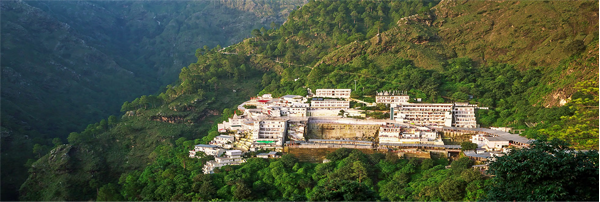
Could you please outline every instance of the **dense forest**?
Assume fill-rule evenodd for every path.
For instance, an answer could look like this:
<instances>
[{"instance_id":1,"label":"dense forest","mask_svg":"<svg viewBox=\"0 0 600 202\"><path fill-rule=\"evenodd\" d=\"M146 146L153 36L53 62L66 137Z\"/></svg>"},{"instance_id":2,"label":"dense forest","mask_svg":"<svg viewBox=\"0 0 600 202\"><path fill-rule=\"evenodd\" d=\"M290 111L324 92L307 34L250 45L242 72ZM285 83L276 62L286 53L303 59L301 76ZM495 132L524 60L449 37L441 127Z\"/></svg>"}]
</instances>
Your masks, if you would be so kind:
<instances>
[{"instance_id":1,"label":"dense forest","mask_svg":"<svg viewBox=\"0 0 600 202\"><path fill-rule=\"evenodd\" d=\"M0 1L2 40L1 49L2 87L1 94L2 108L2 171L2 199L17 200L17 190L28 175L23 166L28 159L39 158L38 153L47 153L56 142L65 142L69 132L84 130L87 125L119 113L119 108L124 101L159 91L166 85L176 80L181 67L195 61L194 50L205 45L212 48L219 44L228 46L250 36L249 30L266 26L272 23L282 24L290 11L304 4L305 0L298 0L270 2L265 0L246 0L242 1L174 1L170 2L140 1ZM37 152L31 153L32 148Z\"/></svg>"},{"instance_id":2,"label":"dense forest","mask_svg":"<svg viewBox=\"0 0 600 202\"><path fill-rule=\"evenodd\" d=\"M122 104L123 117L112 116L95 124L90 124L84 131L69 133L66 145L60 139L55 141L50 152L33 149L39 159L28 161L29 177L20 190L21 200L342 200L598 200L597 182L598 116L598 21L577 22L598 13L597 5L582 1L569 2L581 10L568 9L565 2L550 2L392 1L325 1L312 1L291 13L283 25L275 24L250 31L253 37L228 47L198 48L195 53L197 61L181 69L178 80L156 94L143 96ZM522 129L527 137L539 139L530 149L516 150L490 165L490 173L481 173L469 168L474 163L465 158L399 159L390 154L365 154L358 151L340 150L328 154L329 163L300 162L291 155L271 160L252 158L240 166L225 166L212 175L201 175L201 166L211 158L192 159L187 157L187 152L194 144L205 143L218 135L215 124L232 116L236 105L258 94L271 93L277 96L288 94L305 95L307 88L352 88L354 98L368 100L377 90L402 90L427 102L464 101L491 108L478 111L478 122L483 126L506 126ZM469 34L455 36L447 30L459 29L457 22L470 28L487 17L513 13L536 6L542 8L536 13L526 13L531 20L522 25L522 31L542 27L549 29L555 23L539 20L550 14L564 16L562 29L556 30L559 35L536 32L513 31L502 39L488 37L507 24L517 24L514 18L500 19L480 34L486 40L478 40L470 35L475 30L461 30ZM556 48L550 49L516 46L520 39L541 41ZM550 61L543 57L544 53L560 55ZM501 41L507 37L520 38L510 42ZM593 188L584 194L576 190L585 188ZM486 55L473 55L481 49ZM523 160L532 160L530 164L522 165ZM571 149L593 151L581 153ZM518 169L521 175L511 175ZM539 170L534 164L548 170ZM546 175L539 172L560 174Z\"/></svg>"}]
</instances>

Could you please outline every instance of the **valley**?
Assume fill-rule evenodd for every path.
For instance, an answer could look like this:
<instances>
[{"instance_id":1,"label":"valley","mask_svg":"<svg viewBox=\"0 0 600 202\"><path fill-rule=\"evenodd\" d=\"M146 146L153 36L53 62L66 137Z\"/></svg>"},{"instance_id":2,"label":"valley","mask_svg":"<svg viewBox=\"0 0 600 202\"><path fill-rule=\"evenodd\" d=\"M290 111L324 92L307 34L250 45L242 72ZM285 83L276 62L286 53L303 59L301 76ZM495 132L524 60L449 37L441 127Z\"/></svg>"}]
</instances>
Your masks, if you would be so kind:
<instances>
[{"instance_id":1,"label":"valley","mask_svg":"<svg viewBox=\"0 0 600 202\"><path fill-rule=\"evenodd\" d=\"M145 48L138 51L122 50L111 60L88 56L69 56L107 62L106 69L89 75L115 74L126 77L109 83L135 81L146 87L167 85L154 92L122 91L139 93L119 102L121 113L98 114L100 121L83 129L70 131L57 141L35 150L37 159L27 162L28 176L18 191L21 200L322 200L597 200L597 165L588 163L597 161L598 139L598 6L597 1L380 1L311 1L282 6L278 10L267 1L257 7L249 1L224 1L196 2L208 9L222 9L226 15L248 12L258 18L288 10L286 23L251 27L238 37L215 31L240 20L205 22L206 13L193 13L184 1L161 7L145 2L104 2L102 12L119 13L120 20L100 20L122 25L120 32L88 31L95 37L78 37L100 54L116 49L102 45L112 41ZM85 3L54 7L35 2L44 12L60 12L68 27L60 23L50 27L69 31L79 26L91 30L104 28L65 17L69 15L91 16L72 8L95 7ZM222 36L221 40L240 39L235 42L202 46L189 42L190 34L204 32L213 37ZM201 145L216 145L228 150L217 156L208 155ZM65 64L68 51L55 43L47 43L43 48L57 50ZM8 119L3 119L24 125L15 103ZM4 70L18 79L17 68L5 68L3 59L3 104L5 81L20 82L4 79ZM17 136L3 129L3 156L7 137L15 144ZM208 23L210 30L193 29L196 20ZM563 167L573 171L557 175L545 175ZM18 47L3 40L3 58L7 49ZM534 166L515 163L523 161L531 162L546 170L536 170ZM4 19L12 19L3 12L3 27L15 26ZM521 169L519 177L511 178L512 169ZM183 47L194 47L191 51L183 52ZM125 64L140 64L138 69ZM15 88L12 95L24 92ZM15 36L3 33L3 39ZM134 88L133 84L118 85ZM178 9L181 15L170 12ZM574 169L582 164L585 169Z\"/></svg>"}]
</instances>

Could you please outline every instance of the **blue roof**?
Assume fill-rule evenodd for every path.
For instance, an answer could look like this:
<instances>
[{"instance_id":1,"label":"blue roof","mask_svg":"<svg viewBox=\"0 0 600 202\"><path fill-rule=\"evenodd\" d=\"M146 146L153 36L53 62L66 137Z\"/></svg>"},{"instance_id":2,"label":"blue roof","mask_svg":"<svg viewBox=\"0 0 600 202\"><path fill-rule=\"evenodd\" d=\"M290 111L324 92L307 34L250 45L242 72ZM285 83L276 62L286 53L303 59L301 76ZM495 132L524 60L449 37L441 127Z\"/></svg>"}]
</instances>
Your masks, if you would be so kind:
<instances>
[{"instance_id":1,"label":"blue roof","mask_svg":"<svg viewBox=\"0 0 600 202\"><path fill-rule=\"evenodd\" d=\"M194 146L199 147L212 147L210 148L219 147L215 145L200 144Z\"/></svg>"}]
</instances>

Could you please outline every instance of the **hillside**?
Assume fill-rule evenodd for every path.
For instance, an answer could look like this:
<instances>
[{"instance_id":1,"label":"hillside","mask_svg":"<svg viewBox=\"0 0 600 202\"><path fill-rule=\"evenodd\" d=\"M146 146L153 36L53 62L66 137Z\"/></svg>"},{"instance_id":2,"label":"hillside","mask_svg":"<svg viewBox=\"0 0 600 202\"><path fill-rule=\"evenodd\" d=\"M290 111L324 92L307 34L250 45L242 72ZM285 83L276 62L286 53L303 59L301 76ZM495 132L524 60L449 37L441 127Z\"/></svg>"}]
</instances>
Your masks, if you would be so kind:
<instances>
[{"instance_id":1,"label":"hillside","mask_svg":"<svg viewBox=\"0 0 600 202\"><path fill-rule=\"evenodd\" d=\"M83 130L89 124L118 113L123 101L159 91L161 87L175 80L181 68L195 61L195 50L204 46L213 47L235 43L250 35L252 29L283 23L288 13L297 6L302 5L305 1L272 2L253 0L232 3L228 1L183 1L167 2L133 1L1 1L2 51L2 133L3 173L2 199L12 192L12 199L16 199L16 191L27 175L23 166L26 161L50 150L53 138L65 142L70 132ZM31 152L36 144L35 154Z\"/></svg>"},{"instance_id":2,"label":"hillside","mask_svg":"<svg viewBox=\"0 0 600 202\"><path fill-rule=\"evenodd\" d=\"M379 90L403 90L428 102L471 102L491 109L478 111L478 122L483 126L506 126L525 130L524 135L533 138L552 138L565 140L578 149L598 149L598 124L588 120L597 120L598 84L598 20L591 20L587 23L573 23L597 14L597 2L590 4L585 1L562 2L544 1L519 2L463 1L380 1L311 1L300 9L291 12L285 24L275 29L253 30L253 37L223 49L198 49L195 53L197 61L182 69L178 81L168 86L158 95L144 96L122 105L123 117L90 125L85 131L69 135L69 144L57 146L50 152L31 165L29 178L20 190L22 200L207 200L215 198L229 200L263 200L350 199L318 191L337 189L349 182L354 189L347 193L364 193L365 200L484 200L486 181L471 173L460 175L472 180L460 179L454 167L468 167L469 161L457 161L452 170L434 169L430 166L419 169L416 162L385 163L375 155L371 157L357 154L346 160L347 154L342 154L335 164L295 164L295 159L267 162L257 161L239 166L224 168L220 174L208 176L200 174L199 168L207 159L193 160L186 157L186 150L195 144L207 142L218 134L214 122L234 115L231 109L255 94L271 93L275 96L306 93L305 88L353 88L353 98L364 99ZM502 32L507 26L517 24L530 30L541 30L548 15L552 17L549 25L562 17L566 18L565 26L551 33L539 32ZM525 15L537 20L520 22L523 18L502 18L511 15L521 15L518 9L548 7ZM361 173L361 163L373 165L369 179L343 173ZM560 40L548 40L549 47L545 48L537 43L523 43L553 37L555 32L565 34ZM493 26L481 31L491 19L499 19ZM265 193L257 199L248 193ZM568 10L570 6L580 7L579 12ZM561 90L562 95L555 95L554 90ZM546 53L557 58L545 58ZM437 164L446 165L443 158ZM573 29L583 34L574 35Z\"/></svg>"}]
</instances>

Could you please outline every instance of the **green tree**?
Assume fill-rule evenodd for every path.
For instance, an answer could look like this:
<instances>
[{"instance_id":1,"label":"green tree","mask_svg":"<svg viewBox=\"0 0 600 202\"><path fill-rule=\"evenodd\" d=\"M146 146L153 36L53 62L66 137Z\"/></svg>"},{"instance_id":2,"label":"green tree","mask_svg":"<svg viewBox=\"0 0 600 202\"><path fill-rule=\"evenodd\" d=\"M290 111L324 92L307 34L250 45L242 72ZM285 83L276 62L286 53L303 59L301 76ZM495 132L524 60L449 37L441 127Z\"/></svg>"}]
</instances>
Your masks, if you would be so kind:
<instances>
[{"instance_id":1,"label":"green tree","mask_svg":"<svg viewBox=\"0 0 600 202\"><path fill-rule=\"evenodd\" d=\"M96 201L123 201L124 199L120 193L119 192L119 188L115 185L111 183L110 183L101 187L98 192Z\"/></svg>"},{"instance_id":2,"label":"green tree","mask_svg":"<svg viewBox=\"0 0 600 202\"><path fill-rule=\"evenodd\" d=\"M75 145L79 143L81 140L81 136L80 134L76 132L71 132L73 133L70 133L67 139L68 141L71 145Z\"/></svg>"},{"instance_id":3,"label":"green tree","mask_svg":"<svg viewBox=\"0 0 600 202\"><path fill-rule=\"evenodd\" d=\"M516 149L511 150L507 155L499 157L490 163L488 172L494 175L486 200L511 201L515 200L520 201L599 201L599 190L598 175L599 171L598 162L598 150L592 150L584 152L570 149L565 141L554 139L549 141L541 140L537 140L532 143L530 148Z\"/></svg>"},{"instance_id":4,"label":"green tree","mask_svg":"<svg viewBox=\"0 0 600 202\"><path fill-rule=\"evenodd\" d=\"M56 147L63 144L61 139L59 138L54 138L52 141L52 142L54 146L55 147Z\"/></svg>"},{"instance_id":5,"label":"green tree","mask_svg":"<svg viewBox=\"0 0 600 202\"><path fill-rule=\"evenodd\" d=\"M117 117L113 115L111 115L110 117L109 115L108 121L108 125L111 126L115 126L118 122Z\"/></svg>"},{"instance_id":6,"label":"green tree","mask_svg":"<svg viewBox=\"0 0 600 202\"><path fill-rule=\"evenodd\" d=\"M270 27L272 29L274 29L278 26L273 22L271 22Z\"/></svg>"},{"instance_id":7,"label":"green tree","mask_svg":"<svg viewBox=\"0 0 600 202\"><path fill-rule=\"evenodd\" d=\"M253 29L251 32L251 33L255 38L255 42L256 40L256 39L262 36L261 31L257 29Z\"/></svg>"},{"instance_id":8,"label":"green tree","mask_svg":"<svg viewBox=\"0 0 600 202\"><path fill-rule=\"evenodd\" d=\"M121 108L121 112L125 112L130 110L130 103L127 101L125 101L122 106Z\"/></svg>"},{"instance_id":9,"label":"green tree","mask_svg":"<svg viewBox=\"0 0 600 202\"><path fill-rule=\"evenodd\" d=\"M37 154L38 158L40 158L42 153L44 153L45 148L44 147L44 146L39 144L35 144L33 147L33 153L36 154Z\"/></svg>"},{"instance_id":10,"label":"green tree","mask_svg":"<svg viewBox=\"0 0 600 202\"><path fill-rule=\"evenodd\" d=\"M577 83L575 87L578 91L577 93L568 104L569 108L575 112L569 116L561 116L560 119L561 119L560 123L546 129L540 129L539 133L544 134L551 138L558 138L566 141L570 144L579 149L597 149L599 140L599 124L598 120L599 108L598 104L599 100L598 89L599 91L598 80L590 80Z\"/></svg>"},{"instance_id":11,"label":"green tree","mask_svg":"<svg viewBox=\"0 0 600 202\"><path fill-rule=\"evenodd\" d=\"M234 199L241 200L246 200L251 198L251 189L249 189L243 182L239 182L234 186L234 190L233 193Z\"/></svg>"},{"instance_id":12,"label":"green tree","mask_svg":"<svg viewBox=\"0 0 600 202\"><path fill-rule=\"evenodd\" d=\"M450 179L448 179L443 182L442 183L439 188L440 195L441 195L443 200L448 201L458 201L462 199L464 197L465 193L465 189L467 184L464 181L460 180Z\"/></svg>"},{"instance_id":13,"label":"green tree","mask_svg":"<svg viewBox=\"0 0 600 202\"><path fill-rule=\"evenodd\" d=\"M352 169L353 171L352 176L357 179L359 183L363 181L364 179L368 178L368 174L367 169L366 169L364 164L360 161L355 161L354 163L353 161Z\"/></svg>"},{"instance_id":14,"label":"green tree","mask_svg":"<svg viewBox=\"0 0 600 202\"><path fill-rule=\"evenodd\" d=\"M466 151L473 150L477 149L478 145L474 143L467 141L460 143L461 147L461 151Z\"/></svg>"},{"instance_id":15,"label":"green tree","mask_svg":"<svg viewBox=\"0 0 600 202\"><path fill-rule=\"evenodd\" d=\"M373 201L376 199L375 192L363 184L355 181L341 180L336 179L327 181L323 184L314 187L308 198L312 201Z\"/></svg>"}]
</instances>

